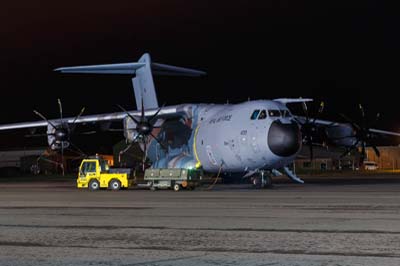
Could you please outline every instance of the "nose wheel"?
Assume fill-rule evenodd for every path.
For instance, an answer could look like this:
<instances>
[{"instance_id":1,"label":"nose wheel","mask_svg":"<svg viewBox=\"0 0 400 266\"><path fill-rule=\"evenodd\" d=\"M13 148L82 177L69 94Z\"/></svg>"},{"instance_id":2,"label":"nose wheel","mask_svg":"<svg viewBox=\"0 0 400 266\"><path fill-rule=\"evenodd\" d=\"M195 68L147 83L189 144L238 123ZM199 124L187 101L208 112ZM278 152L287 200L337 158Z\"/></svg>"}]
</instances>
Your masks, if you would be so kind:
<instances>
[{"instance_id":1,"label":"nose wheel","mask_svg":"<svg viewBox=\"0 0 400 266\"><path fill-rule=\"evenodd\" d=\"M273 184L271 174L264 171L260 171L257 175L252 178L252 183L255 188L272 188Z\"/></svg>"}]
</instances>

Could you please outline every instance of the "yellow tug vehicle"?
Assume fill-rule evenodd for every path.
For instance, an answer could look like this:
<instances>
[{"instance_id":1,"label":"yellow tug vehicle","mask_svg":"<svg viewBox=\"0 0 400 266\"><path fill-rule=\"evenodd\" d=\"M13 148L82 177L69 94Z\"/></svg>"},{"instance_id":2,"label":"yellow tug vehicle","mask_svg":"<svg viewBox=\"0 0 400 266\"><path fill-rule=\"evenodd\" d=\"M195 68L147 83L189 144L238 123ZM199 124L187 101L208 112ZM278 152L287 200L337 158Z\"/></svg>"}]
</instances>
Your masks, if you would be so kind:
<instances>
[{"instance_id":1,"label":"yellow tug vehicle","mask_svg":"<svg viewBox=\"0 0 400 266\"><path fill-rule=\"evenodd\" d=\"M134 185L134 178L131 178L131 169L119 168L121 169L110 169L110 168L106 160L96 156L96 157L83 160L80 166L77 181L77 188L87 188L90 190L98 190L102 188L107 188L111 190L118 190L130 187Z\"/></svg>"}]
</instances>

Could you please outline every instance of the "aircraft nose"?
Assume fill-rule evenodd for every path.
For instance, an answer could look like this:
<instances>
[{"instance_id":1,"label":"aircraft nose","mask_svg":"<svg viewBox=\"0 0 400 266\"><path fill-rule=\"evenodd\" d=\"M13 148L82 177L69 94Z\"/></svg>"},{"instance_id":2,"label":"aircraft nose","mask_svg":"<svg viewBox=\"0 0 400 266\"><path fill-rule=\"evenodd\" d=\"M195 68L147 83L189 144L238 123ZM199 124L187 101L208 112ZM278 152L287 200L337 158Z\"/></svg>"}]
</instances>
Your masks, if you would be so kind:
<instances>
[{"instance_id":1,"label":"aircraft nose","mask_svg":"<svg viewBox=\"0 0 400 266\"><path fill-rule=\"evenodd\" d=\"M277 120L271 124L268 134L268 144L271 151L276 155L282 157L288 157L293 155L298 152L301 146L301 141L302 141L300 128L297 123L293 121L288 124L283 124L281 121Z\"/></svg>"}]
</instances>

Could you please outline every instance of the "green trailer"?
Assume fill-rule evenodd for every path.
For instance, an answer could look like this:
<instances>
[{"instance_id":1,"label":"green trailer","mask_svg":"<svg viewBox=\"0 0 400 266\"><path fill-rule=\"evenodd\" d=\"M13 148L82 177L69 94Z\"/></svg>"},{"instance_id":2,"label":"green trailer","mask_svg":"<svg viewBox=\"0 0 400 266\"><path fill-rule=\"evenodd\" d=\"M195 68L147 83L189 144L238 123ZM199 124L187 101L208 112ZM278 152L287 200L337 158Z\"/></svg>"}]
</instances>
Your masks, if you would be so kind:
<instances>
[{"instance_id":1,"label":"green trailer","mask_svg":"<svg viewBox=\"0 0 400 266\"><path fill-rule=\"evenodd\" d=\"M147 183L147 185L151 190L162 189L173 189L174 191L178 191L183 188L186 189L193 189L200 184L203 174L202 170L196 169L188 169L180 168L168 169L162 168L160 169L147 169L145 172L144 179Z\"/></svg>"}]
</instances>

